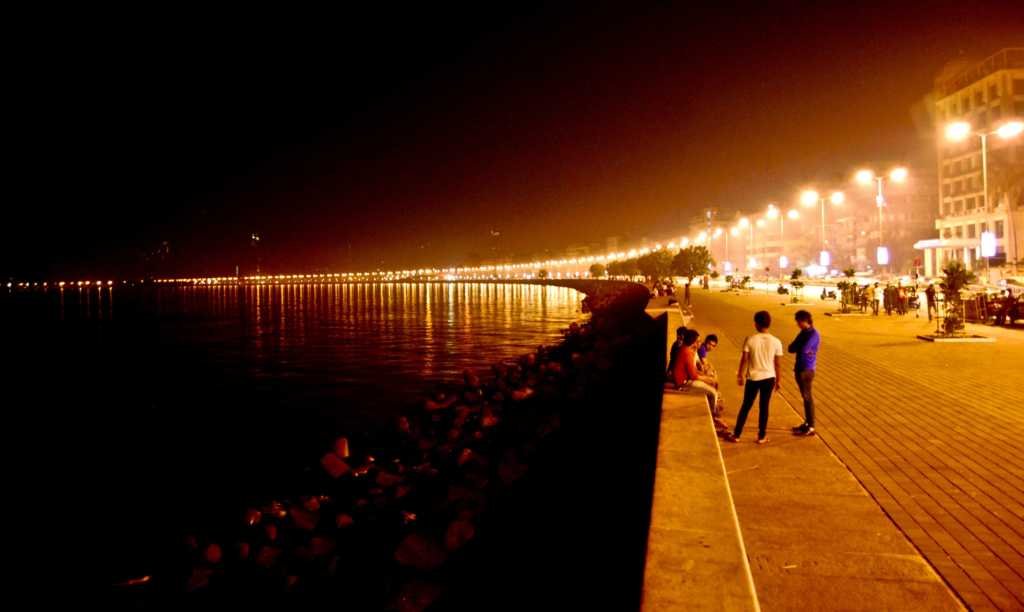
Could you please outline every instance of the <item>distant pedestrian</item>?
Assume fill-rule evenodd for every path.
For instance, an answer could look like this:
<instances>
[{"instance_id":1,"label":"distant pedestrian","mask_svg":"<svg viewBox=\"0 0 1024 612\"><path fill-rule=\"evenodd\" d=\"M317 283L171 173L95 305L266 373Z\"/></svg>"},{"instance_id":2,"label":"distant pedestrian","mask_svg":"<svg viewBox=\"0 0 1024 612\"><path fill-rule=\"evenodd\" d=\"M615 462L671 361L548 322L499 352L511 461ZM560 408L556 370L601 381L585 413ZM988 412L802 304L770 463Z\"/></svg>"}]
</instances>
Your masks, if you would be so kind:
<instances>
[{"instance_id":1,"label":"distant pedestrian","mask_svg":"<svg viewBox=\"0 0 1024 612\"><path fill-rule=\"evenodd\" d=\"M883 294L884 302L884 306L887 316L891 316L894 308L896 299L895 296L895 290L891 284L887 284Z\"/></svg>"},{"instance_id":2,"label":"distant pedestrian","mask_svg":"<svg viewBox=\"0 0 1024 612\"><path fill-rule=\"evenodd\" d=\"M795 315L795 320L800 332L788 348L788 353L794 353L796 358L794 370L796 381L802 397L805 415L805 421L799 426L792 429L795 435L815 436L815 418L812 388L815 373L817 352L820 346L820 334L814 327L811 313L805 310L800 310Z\"/></svg>"},{"instance_id":3,"label":"distant pedestrian","mask_svg":"<svg viewBox=\"0 0 1024 612\"><path fill-rule=\"evenodd\" d=\"M759 398L758 444L767 443L766 431L772 392L780 388L780 360L783 353L781 341L767 331L771 323L771 315L766 311L758 311L754 316L754 322L757 333L749 336L744 341L740 363L737 375L737 383L744 388L744 397L732 436L725 438L731 442L739 442L745 422L755 400Z\"/></svg>"},{"instance_id":4,"label":"distant pedestrian","mask_svg":"<svg viewBox=\"0 0 1024 612\"><path fill-rule=\"evenodd\" d=\"M872 310L872 314L876 316L879 314L880 300L881 296L880 294L881 290L878 281L873 286L869 286L869 298Z\"/></svg>"},{"instance_id":5,"label":"distant pedestrian","mask_svg":"<svg viewBox=\"0 0 1024 612\"><path fill-rule=\"evenodd\" d=\"M925 291L928 315L928 320L932 322L933 316L937 316L936 303L936 290L933 283L929 283L929 284Z\"/></svg>"}]
</instances>

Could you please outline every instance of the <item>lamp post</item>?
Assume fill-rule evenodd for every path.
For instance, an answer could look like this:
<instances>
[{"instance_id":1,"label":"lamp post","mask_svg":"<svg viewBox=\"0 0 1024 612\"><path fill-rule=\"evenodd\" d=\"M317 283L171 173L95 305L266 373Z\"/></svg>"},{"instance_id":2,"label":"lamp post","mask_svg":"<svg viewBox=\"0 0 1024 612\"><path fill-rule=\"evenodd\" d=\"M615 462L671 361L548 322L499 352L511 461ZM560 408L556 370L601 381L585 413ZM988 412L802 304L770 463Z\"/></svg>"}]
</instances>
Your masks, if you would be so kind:
<instances>
[{"instance_id":1,"label":"lamp post","mask_svg":"<svg viewBox=\"0 0 1024 612\"><path fill-rule=\"evenodd\" d=\"M747 259L747 269L750 270L753 266L752 261L754 261L753 250L753 226L747 217L741 217L736 225L740 230L749 228L749 237L748 248L746 249Z\"/></svg>"},{"instance_id":2,"label":"lamp post","mask_svg":"<svg viewBox=\"0 0 1024 612\"><path fill-rule=\"evenodd\" d=\"M958 121L947 124L945 131L945 138L952 142L962 142L972 135L980 137L982 169L983 195L986 211L990 211L990 204L988 184L987 157L987 144L989 136L994 135L1003 140L1011 140L1024 133L1024 121L1018 120L1012 120L1004 123L994 131L974 131L970 123L965 121ZM1008 212L1007 217L1008 234L1013 235L1013 215ZM1018 258L1015 241L1012 241L1014 248L1013 260ZM1012 243L1008 239L1007 244Z\"/></svg>"},{"instance_id":3,"label":"lamp post","mask_svg":"<svg viewBox=\"0 0 1024 612\"><path fill-rule=\"evenodd\" d=\"M819 264L824 267L828 267L831 263L827 247L825 216L825 209L826 199L820 196L816 190L808 189L801 193L800 197L800 201L803 206L807 208L813 208L817 203L820 207L820 225L821 251L819 255ZM827 200L834 206L842 205L845 201L845 194L841 191L833 191Z\"/></svg>"},{"instance_id":4,"label":"lamp post","mask_svg":"<svg viewBox=\"0 0 1024 612\"><path fill-rule=\"evenodd\" d=\"M788 266L788 259L785 255L784 251L785 247L784 236L784 223L786 216L791 220L795 220L799 218L799 212L795 209L790 209L784 216L781 212L780 209L773 204L769 204L766 214L767 219L773 219L778 218L779 222L779 264L780 278L782 273L782 269Z\"/></svg>"},{"instance_id":5,"label":"lamp post","mask_svg":"<svg viewBox=\"0 0 1024 612\"><path fill-rule=\"evenodd\" d=\"M873 181L877 186L877 192L875 198L876 205L878 209L878 220L879 242L876 254L876 263L880 266L889 266L889 249L885 246L883 233L884 221L884 209L887 205L884 195L884 184L886 179L885 175L877 174L871 169L861 169L855 175L855 181L862 185L870 185ZM908 176L908 170L902 166L891 169L888 175L888 180L895 183L905 183Z\"/></svg>"}]
</instances>

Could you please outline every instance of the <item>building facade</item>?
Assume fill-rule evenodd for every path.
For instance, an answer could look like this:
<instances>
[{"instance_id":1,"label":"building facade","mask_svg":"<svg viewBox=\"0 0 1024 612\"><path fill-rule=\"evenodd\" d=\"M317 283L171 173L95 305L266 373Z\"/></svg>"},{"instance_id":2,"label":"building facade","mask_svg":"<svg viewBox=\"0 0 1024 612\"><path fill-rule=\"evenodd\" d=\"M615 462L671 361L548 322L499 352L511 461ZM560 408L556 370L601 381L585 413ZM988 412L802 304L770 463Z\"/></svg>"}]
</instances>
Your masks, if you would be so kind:
<instances>
[{"instance_id":1,"label":"building facade","mask_svg":"<svg viewBox=\"0 0 1024 612\"><path fill-rule=\"evenodd\" d=\"M995 255L987 259L991 266L1014 264L1024 257L1024 134L1003 139L995 131L1008 122L1024 120L1024 48L1007 48L980 62L951 64L940 74L935 87L935 122L938 164L938 217L934 224L938 234L935 238L918 241L914 247L922 251L923 271L928 276L937 276L949 260L960 260L970 269L980 268L984 260L981 242L983 233L990 232L996 236ZM957 143L946 138L946 127L953 122L968 122L971 127L970 133ZM987 164L987 176L983 171Z\"/></svg>"}]
</instances>

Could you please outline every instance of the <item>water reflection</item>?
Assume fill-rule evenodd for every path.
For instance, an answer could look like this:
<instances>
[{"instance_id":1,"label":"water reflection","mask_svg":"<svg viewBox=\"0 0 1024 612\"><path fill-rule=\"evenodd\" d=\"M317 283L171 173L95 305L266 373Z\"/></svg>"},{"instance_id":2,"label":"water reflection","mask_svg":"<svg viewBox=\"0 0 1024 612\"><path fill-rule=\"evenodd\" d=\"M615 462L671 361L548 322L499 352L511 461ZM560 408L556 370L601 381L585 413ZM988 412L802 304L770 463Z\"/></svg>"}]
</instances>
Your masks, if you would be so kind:
<instances>
[{"instance_id":1,"label":"water reflection","mask_svg":"<svg viewBox=\"0 0 1024 612\"><path fill-rule=\"evenodd\" d=\"M580 317L580 294L572 289L518 284L468 283L378 283L192 287L131 289L88 288L54 291L42 296L54 319L115 320L143 314L159 319L167 341L203 347L212 362L227 367L242 366L252 378L314 377L319 385L387 385L396 380L443 380L465 369L514 356L554 338L561 329Z\"/></svg>"}]
</instances>

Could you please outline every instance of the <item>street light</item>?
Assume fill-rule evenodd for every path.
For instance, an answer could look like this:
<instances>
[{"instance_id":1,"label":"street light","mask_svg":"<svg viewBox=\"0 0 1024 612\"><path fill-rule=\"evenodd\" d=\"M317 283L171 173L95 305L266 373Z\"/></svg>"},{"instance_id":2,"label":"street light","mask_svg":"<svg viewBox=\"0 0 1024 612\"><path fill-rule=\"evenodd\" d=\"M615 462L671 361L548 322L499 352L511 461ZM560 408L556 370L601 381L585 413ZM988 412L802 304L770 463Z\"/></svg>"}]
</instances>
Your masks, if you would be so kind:
<instances>
[{"instance_id":1,"label":"street light","mask_svg":"<svg viewBox=\"0 0 1024 612\"><path fill-rule=\"evenodd\" d=\"M725 234L725 241L726 257L725 266L727 271L731 271L731 262L729 258L729 236L735 237L739 235L739 227L734 226L728 230Z\"/></svg>"},{"instance_id":2,"label":"street light","mask_svg":"<svg viewBox=\"0 0 1024 612\"><path fill-rule=\"evenodd\" d=\"M784 242L784 222L787 217L791 220L795 220L799 218L799 212L795 209L790 209L784 216L775 204L769 204L766 214L767 219L774 219L778 218L779 222L779 259L780 275L783 268L788 267L788 259L784 254L785 243Z\"/></svg>"},{"instance_id":3,"label":"street light","mask_svg":"<svg viewBox=\"0 0 1024 612\"><path fill-rule=\"evenodd\" d=\"M800 195L800 203L806 208L810 208L817 204L820 208L820 215L821 223L820 227L821 241L821 251L819 255L819 264L825 266L829 264L821 262L830 262L830 258L827 250L827 243L825 235L825 205L826 201L815 189L810 189L803 191ZM845 201L845 194L841 191L834 191L829 195L829 200L833 206L837 206L842 205Z\"/></svg>"},{"instance_id":4,"label":"street light","mask_svg":"<svg viewBox=\"0 0 1024 612\"><path fill-rule=\"evenodd\" d=\"M958 121L947 124L945 131L946 139L953 142L960 142L965 140L973 134L979 136L981 141L982 166L984 199L986 210L989 206L988 178L987 165L987 140L989 135L995 135L1003 140L1009 140L1018 137L1024 130L1024 121L1012 120L1004 123L998 128L992 132L980 131L975 132L969 122L963 121Z\"/></svg>"},{"instance_id":5,"label":"street light","mask_svg":"<svg viewBox=\"0 0 1024 612\"><path fill-rule=\"evenodd\" d=\"M879 237L879 242L876 252L876 261L879 266L889 265L889 252L883 241L883 210L886 205L883 186L886 179L885 175L878 175L871 169L861 169L855 175L855 181L863 185L869 185L873 182L877 183L876 205L878 209ZM895 183L905 183L910 172L904 167L897 167L890 170L888 180Z\"/></svg>"},{"instance_id":6,"label":"street light","mask_svg":"<svg viewBox=\"0 0 1024 612\"><path fill-rule=\"evenodd\" d=\"M975 132L969 122L963 121L958 121L947 124L945 131L946 139L953 142L959 142L965 140L972 135L980 136L981 146L982 172L985 209L989 210L989 200L987 161L987 140L989 135L995 135L1003 140L1011 140L1024 133L1024 121L1018 120L1011 120L1004 123L992 132L980 131ZM1013 214L1007 214L1007 223L1010 228L1012 236ZM1013 258L1017 260L1016 243L1015 242Z\"/></svg>"}]
</instances>

